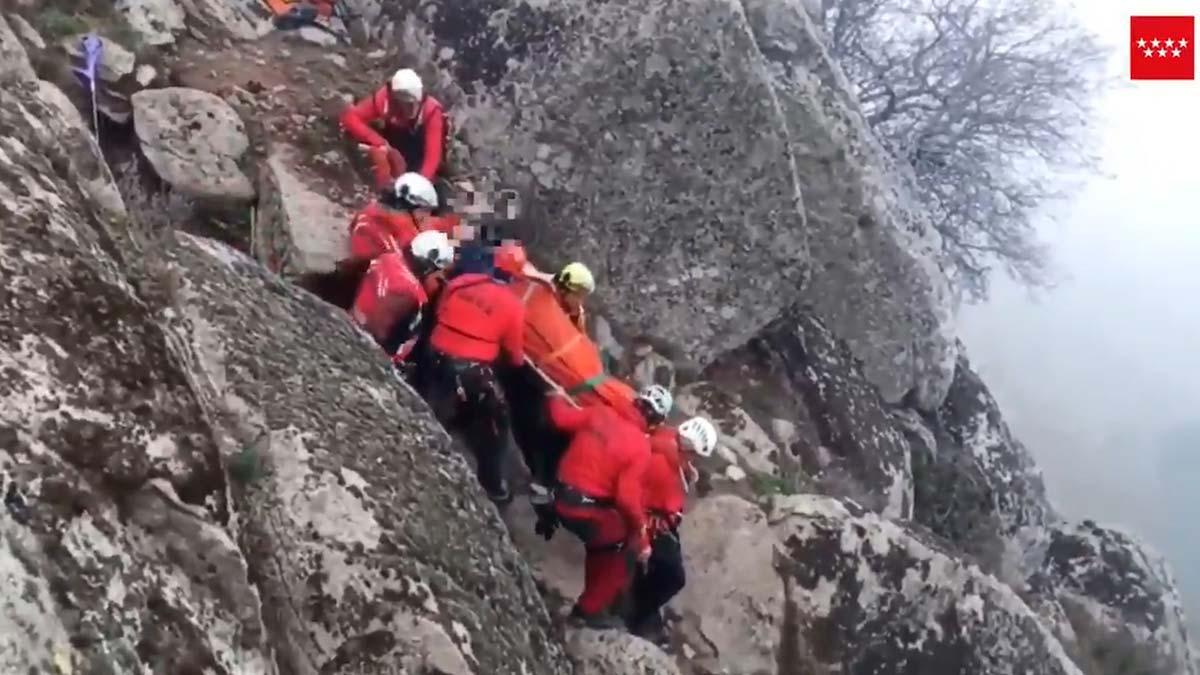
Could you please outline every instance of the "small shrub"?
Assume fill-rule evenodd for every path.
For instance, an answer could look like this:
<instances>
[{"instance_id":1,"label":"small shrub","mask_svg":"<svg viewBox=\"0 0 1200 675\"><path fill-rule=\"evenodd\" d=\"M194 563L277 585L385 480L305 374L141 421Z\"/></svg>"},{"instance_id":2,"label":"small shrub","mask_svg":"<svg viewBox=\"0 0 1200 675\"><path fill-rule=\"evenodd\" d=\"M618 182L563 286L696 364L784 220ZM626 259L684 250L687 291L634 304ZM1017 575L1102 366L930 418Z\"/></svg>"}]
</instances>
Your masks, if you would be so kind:
<instances>
[{"instance_id":1,"label":"small shrub","mask_svg":"<svg viewBox=\"0 0 1200 675\"><path fill-rule=\"evenodd\" d=\"M141 34L126 21L124 15L115 12L111 17L102 22L101 34L133 52L137 52L143 44Z\"/></svg>"},{"instance_id":2,"label":"small shrub","mask_svg":"<svg viewBox=\"0 0 1200 675\"><path fill-rule=\"evenodd\" d=\"M794 494L795 490L788 480L782 477L773 476L765 474L752 474L750 477L750 485L754 492L761 497L767 497L777 495L787 495Z\"/></svg>"},{"instance_id":3,"label":"small shrub","mask_svg":"<svg viewBox=\"0 0 1200 675\"><path fill-rule=\"evenodd\" d=\"M33 17L32 22L46 40L55 41L94 30L103 36L132 51L137 51L142 45L141 35L128 22L122 12L115 10L110 3L81 3L71 7L69 11L53 6L42 10Z\"/></svg>"},{"instance_id":4,"label":"small shrub","mask_svg":"<svg viewBox=\"0 0 1200 675\"><path fill-rule=\"evenodd\" d=\"M88 21L77 15L68 13L56 8L52 7L44 10L35 16L33 23L43 37L51 41L85 32L89 29Z\"/></svg>"}]
</instances>

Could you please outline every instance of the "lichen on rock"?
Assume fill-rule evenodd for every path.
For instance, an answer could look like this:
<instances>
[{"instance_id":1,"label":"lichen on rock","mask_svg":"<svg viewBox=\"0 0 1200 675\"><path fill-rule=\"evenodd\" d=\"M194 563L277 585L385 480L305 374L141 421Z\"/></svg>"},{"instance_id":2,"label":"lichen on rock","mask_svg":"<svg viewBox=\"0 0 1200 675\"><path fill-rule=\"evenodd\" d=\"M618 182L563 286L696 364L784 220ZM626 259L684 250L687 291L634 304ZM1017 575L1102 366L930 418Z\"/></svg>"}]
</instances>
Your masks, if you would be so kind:
<instances>
[{"instance_id":1,"label":"lichen on rock","mask_svg":"<svg viewBox=\"0 0 1200 675\"><path fill-rule=\"evenodd\" d=\"M131 97L135 129L143 152L161 179L186 195L216 203L225 202L248 204L255 195L255 188L240 166L249 147L244 123L233 109L220 98L210 93L182 87L142 90Z\"/></svg>"},{"instance_id":2,"label":"lichen on rock","mask_svg":"<svg viewBox=\"0 0 1200 675\"><path fill-rule=\"evenodd\" d=\"M474 476L422 401L395 375L372 341L335 309L279 279L247 257L215 242L179 234L177 243L162 246L163 263L183 276L174 306L186 325L198 368L215 388L205 399L232 451L251 446L264 464L261 478L233 486L233 501L242 521L240 544L263 596L265 620L282 668L291 672L377 672L393 660L410 658L459 673L560 673L564 658L526 564L514 550L495 509L474 486Z\"/></svg>"},{"instance_id":3,"label":"lichen on rock","mask_svg":"<svg viewBox=\"0 0 1200 675\"><path fill-rule=\"evenodd\" d=\"M894 673L917 672L992 675L1083 675L1054 635L1011 588L971 564L958 561L950 550L916 531L831 498L805 495L777 498L768 516L789 558L778 565L787 582L786 600L795 611L795 630L807 656L821 666L853 672Z\"/></svg>"},{"instance_id":4,"label":"lichen on rock","mask_svg":"<svg viewBox=\"0 0 1200 675\"><path fill-rule=\"evenodd\" d=\"M1175 580L1162 557L1132 535L1088 521L1052 528L1043 565L1039 572L1049 580L1053 598L1062 604L1073 628L1082 657L1100 673L1136 672L1192 675L1196 673L1184 614Z\"/></svg>"},{"instance_id":5,"label":"lichen on rock","mask_svg":"<svg viewBox=\"0 0 1200 675\"><path fill-rule=\"evenodd\" d=\"M6 507L0 568L22 591L22 596L5 594L11 631L5 629L2 669L9 673L37 669L47 672L179 672L204 669L225 673L273 673L260 632L257 600L240 565L221 566L221 577L193 573L207 568L179 559L178 551L209 550L215 563L222 558L209 535L228 515L218 454L170 340L126 278L111 227L120 225L94 203L77 149L63 145L73 123L45 99L44 83L25 81L0 89L0 128L5 136L0 161L0 207L5 235L0 240L0 268L6 281L0 292L0 466L5 476ZM138 515L180 507L190 515L164 522ZM169 504L153 495L171 494Z\"/></svg>"},{"instance_id":6,"label":"lichen on rock","mask_svg":"<svg viewBox=\"0 0 1200 675\"><path fill-rule=\"evenodd\" d=\"M747 414L770 427L769 419L782 418L793 423L793 435L779 464L798 476L795 483L813 491L848 499L891 517L908 518L912 512L914 488L908 438L877 390L866 378L860 364L846 344L813 315L791 309L765 329L761 336L744 347L723 356L705 371L705 378L724 391L741 396ZM738 433L734 428L722 433Z\"/></svg>"}]
</instances>

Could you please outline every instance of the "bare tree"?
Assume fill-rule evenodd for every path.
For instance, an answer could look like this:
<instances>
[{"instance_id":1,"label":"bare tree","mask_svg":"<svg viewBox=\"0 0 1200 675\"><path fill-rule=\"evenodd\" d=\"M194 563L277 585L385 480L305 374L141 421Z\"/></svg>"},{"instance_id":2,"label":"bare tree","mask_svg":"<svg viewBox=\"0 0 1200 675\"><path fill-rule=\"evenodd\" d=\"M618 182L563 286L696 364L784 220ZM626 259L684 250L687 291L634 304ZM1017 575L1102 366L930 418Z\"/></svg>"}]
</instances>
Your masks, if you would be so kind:
<instances>
[{"instance_id":1,"label":"bare tree","mask_svg":"<svg viewBox=\"0 0 1200 675\"><path fill-rule=\"evenodd\" d=\"M916 171L921 192L966 290L974 300L986 298L991 271L998 263L1015 279L1029 286L1044 286L1048 281L1048 253L1038 239L1033 219L1038 207L1065 193L1064 175L1093 170L1099 165L1088 150L1091 104L1103 81L1101 70L1108 54L1076 20L1059 12L1054 0L823 0L829 45L857 90L869 123L895 158L909 162Z\"/></svg>"}]
</instances>

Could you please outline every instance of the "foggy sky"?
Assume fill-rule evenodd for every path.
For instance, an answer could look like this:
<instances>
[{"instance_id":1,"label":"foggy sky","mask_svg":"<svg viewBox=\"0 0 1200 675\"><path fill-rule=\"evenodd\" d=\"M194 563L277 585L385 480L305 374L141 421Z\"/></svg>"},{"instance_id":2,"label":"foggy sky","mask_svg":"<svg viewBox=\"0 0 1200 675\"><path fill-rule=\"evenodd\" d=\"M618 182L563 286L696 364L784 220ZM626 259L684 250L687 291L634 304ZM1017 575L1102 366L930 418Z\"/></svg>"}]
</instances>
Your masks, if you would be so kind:
<instances>
[{"instance_id":1,"label":"foggy sky","mask_svg":"<svg viewBox=\"0 0 1200 675\"><path fill-rule=\"evenodd\" d=\"M1079 3L1075 11L1102 40L1116 47L1110 67L1123 83L1099 104L1100 151L1108 177L1092 179L1082 193L1059 213L1060 223L1045 217L1043 237L1052 244L1062 282L1035 302L1011 283L998 278L991 303L963 309L959 330L973 360L995 394L1014 432L1029 446L1043 469L1052 500L1066 515L1125 525L1168 555L1189 599L1190 624L1200 627L1200 569L1182 564L1180 536L1188 536L1195 551L1200 549L1200 486L1194 487L1191 513L1166 508L1156 438L1176 426L1200 417L1200 82L1128 81L1129 14L1200 14L1200 2L1191 1L1091 0Z\"/></svg>"}]
</instances>

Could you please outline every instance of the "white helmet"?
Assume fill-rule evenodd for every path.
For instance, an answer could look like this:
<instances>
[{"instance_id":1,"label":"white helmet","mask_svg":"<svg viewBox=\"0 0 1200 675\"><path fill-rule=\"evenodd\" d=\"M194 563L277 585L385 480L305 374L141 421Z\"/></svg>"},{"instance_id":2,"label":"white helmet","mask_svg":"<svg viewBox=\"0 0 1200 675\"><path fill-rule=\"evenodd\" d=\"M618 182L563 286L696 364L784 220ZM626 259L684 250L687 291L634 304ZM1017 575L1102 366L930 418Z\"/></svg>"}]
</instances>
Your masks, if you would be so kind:
<instances>
[{"instance_id":1,"label":"white helmet","mask_svg":"<svg viewBox=\"0 0 1200 675\"><path fill-rule=\"evenodd\" d=\"M453 262L454 249L447 235L443 232L435 230L427 230L416 235L410 245L411 252L416 260L428 263L438 270L444 269Z\"/></svg>"},{"instance_id":2,"label":"white helmet","mask_svg":"<svg viewBox=\"0 0 1200 675\"><path fill-rule=\"evenodd\" d=\"M421 79L417 73L411 69L405 68L396 71L390 82L390 88L392 93L400 95L413 101L420 101L423 96L423 84Z\"/></svg>"},{"instance_id":3,"label":"white helmet","mask_svg":"<svg viewBox=\"0 0 1200 675\"><path fill-rule=\"evenodd\" d=\"M665 419L671 410L673 403L673 398L669 390L662 386L657 384L652 384L643 389L638 395L638 400L643 401L653 414L663 419Z\"/></svg>"},{"instance_id":4,"label":"white helmet","mask_svg":"<svg viewBox=\"0 0 1200 675\"><path fill-rule=\"evenodd\" d=\"M690 445L692 451L702 457L710 457L714 452L717 442L717 431L710 421L702 417L697 416L689 419L678 426L678 434Z\"/></svg>"},{"instance_id":5,"label":"white helmet","mask_svg":"<svg viewBox=\"0 0 1200 675\"><path fill-rule=\"evenodd\" d=\"M407 172L396 179L393 185L393 196L396 201L402 204L407 204L415 208L424 208L433 209L437 208L439 202L437 193L432 183L421 174L414 172Z\"/></svg>"}]
</instances>

